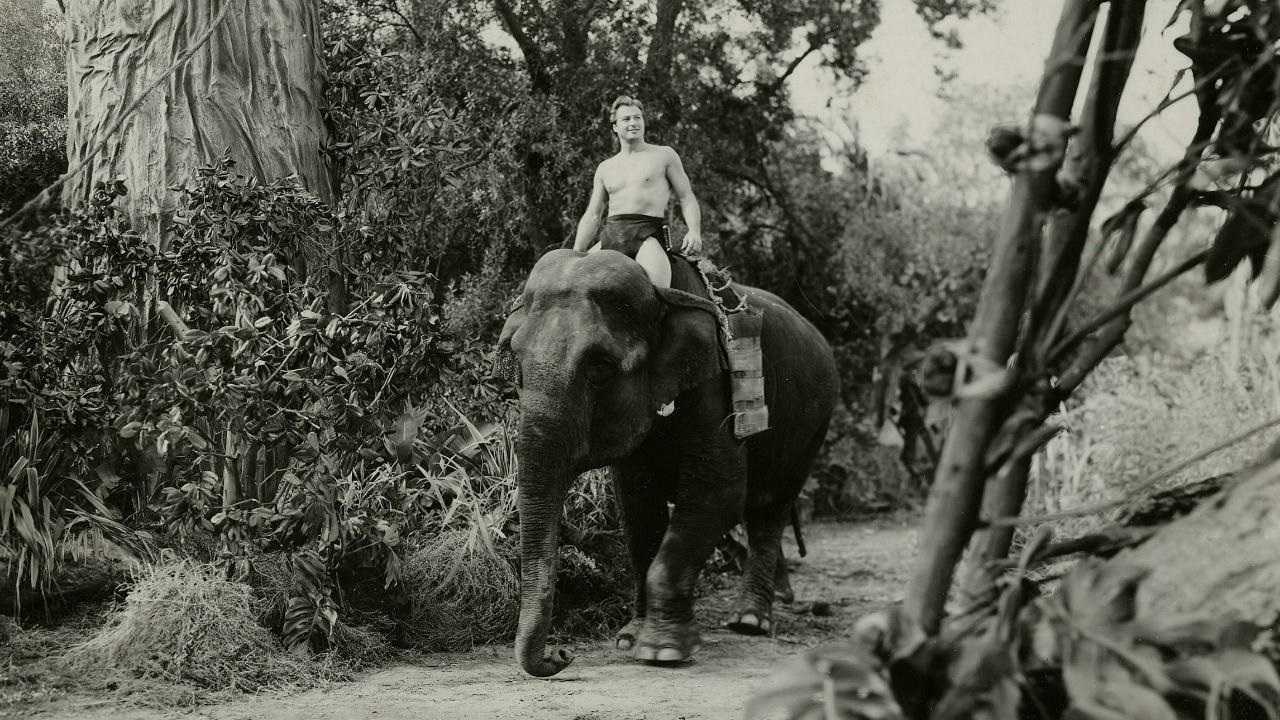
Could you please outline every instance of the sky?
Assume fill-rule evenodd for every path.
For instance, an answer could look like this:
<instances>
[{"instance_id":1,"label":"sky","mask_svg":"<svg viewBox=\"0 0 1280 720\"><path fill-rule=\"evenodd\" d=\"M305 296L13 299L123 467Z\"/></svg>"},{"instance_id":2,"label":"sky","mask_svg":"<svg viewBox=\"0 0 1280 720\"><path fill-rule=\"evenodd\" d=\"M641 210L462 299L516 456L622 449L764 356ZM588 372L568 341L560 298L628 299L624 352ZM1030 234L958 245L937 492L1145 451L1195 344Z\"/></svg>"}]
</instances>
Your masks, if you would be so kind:
<instances>
[{"instance_id":1,"label":"sky","mask_svg":"<svg viewBox=\"0 0 1280 720\"><path fill-rule=\"evenodd\" d=\"M938 96L940 82L934 70L936 63L949 68L964 83L1008 88L1025 87L1033 90L1042 71L1062 5L1061 0L1002 0L996 13L956 23L964 48L952 52L931 37L909 0L882 0L882 22L862 51L870 72L864 84L852 95L842 94L826 72L819 70L816 56L804 62L790 85L797 110L838 128L846 121L857 127L860 139L872 156L909 148L927 138L945 103ZM1147 14L1143 41L1120 112L1120 124L1133 123L1164 96L1177 68L1188 64L1171 48L1171 38L1185 31L1177 27L1165 32L1162 28L1172 12L1173 0L1154 0ZM1194 109L1189 99L1150 124L1143 135L1162 152L1180 154L1194 124ZM991 122L1023 122L1033 98L1028 94L1022 117L993 117Z\"/></svg>"}]
</instances>

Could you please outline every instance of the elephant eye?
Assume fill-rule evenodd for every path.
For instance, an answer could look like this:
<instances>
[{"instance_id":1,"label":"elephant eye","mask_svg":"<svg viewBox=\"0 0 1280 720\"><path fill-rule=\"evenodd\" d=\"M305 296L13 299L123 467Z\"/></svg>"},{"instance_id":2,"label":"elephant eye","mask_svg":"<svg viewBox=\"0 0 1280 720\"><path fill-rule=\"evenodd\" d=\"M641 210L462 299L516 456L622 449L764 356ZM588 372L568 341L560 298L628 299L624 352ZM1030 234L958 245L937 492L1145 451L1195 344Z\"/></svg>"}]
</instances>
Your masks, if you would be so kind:
<instances>
[{"instance_id":1,"label":"elephant eye","mask_svg":"<svg viewBox=\"0 0 1280 720\"><path fill-rule=\"evenodd\" d=\"M602 352L589 354L584 363L584 372L588 381L595 385L602 385L613 379L619 372L618 362L610 356Z\"/></svg>"}]
</instances>

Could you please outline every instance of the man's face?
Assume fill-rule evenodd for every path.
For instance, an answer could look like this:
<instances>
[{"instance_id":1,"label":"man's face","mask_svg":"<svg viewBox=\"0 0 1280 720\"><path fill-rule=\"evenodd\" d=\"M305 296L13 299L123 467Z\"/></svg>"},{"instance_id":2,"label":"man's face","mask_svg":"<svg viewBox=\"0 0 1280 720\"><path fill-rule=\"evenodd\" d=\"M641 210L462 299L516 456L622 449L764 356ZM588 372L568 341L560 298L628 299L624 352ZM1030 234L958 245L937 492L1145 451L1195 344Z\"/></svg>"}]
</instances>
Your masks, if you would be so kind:
<instances>
[{"instance_id":1,"label":"man's face","mask_svg":"<svg viewBox=\"0 0 1280 720\"><path fill-rule=\"evenodd\" d=\"M631 140L643 140L644 134L644 122L642 110L636 106L623 105L616 108L613 129L619 140L625 142Z\"/></svg>"}]
</instances>

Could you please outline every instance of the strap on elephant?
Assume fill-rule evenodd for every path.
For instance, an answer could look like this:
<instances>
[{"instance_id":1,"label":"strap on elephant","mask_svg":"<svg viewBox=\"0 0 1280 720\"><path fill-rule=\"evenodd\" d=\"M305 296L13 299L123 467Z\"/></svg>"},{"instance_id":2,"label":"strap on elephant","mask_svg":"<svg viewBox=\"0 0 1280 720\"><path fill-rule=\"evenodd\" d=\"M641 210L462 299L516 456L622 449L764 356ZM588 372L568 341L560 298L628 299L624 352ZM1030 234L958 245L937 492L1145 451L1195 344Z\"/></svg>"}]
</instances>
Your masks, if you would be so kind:
<instances>
[{"instance_id":1,"label":"strap on elephant","mask_svg":"<svg viewBox=\"0 0 1280 720\"><path fill-rule=\"evenodd\" d=\"M675 255L673 265L682 260L695 270L700 278L702 287L698 288L714 305L729 366L734 417L734 430L736 438L743 439L769 428L768 409L765 400L761 338L763 312L750 304L748 295L733 283L729 271L716 266L705 257L696 261ZM680 273L673 271L673 286Z\"/></svg>"}]
</instances>

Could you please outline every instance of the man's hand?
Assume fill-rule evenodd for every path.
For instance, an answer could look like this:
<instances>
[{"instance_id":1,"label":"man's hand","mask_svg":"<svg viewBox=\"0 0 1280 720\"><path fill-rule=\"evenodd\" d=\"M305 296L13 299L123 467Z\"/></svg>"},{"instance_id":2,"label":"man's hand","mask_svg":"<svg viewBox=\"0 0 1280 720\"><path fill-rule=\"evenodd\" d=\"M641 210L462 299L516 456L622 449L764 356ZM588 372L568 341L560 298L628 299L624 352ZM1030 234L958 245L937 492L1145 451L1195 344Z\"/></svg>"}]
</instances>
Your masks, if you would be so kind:
<instances>
[{"instance_id":1,"label":"man's hand","mask_svg":"<svg viewBox=\"0 0 1280 720\"><path fill-rule=\"evenodd\" d=\"M686 233L681 244L681 253L688 255L696 255L701 252L703 244L700 233L691 230Z\"/></svg>"}]
</instances>

